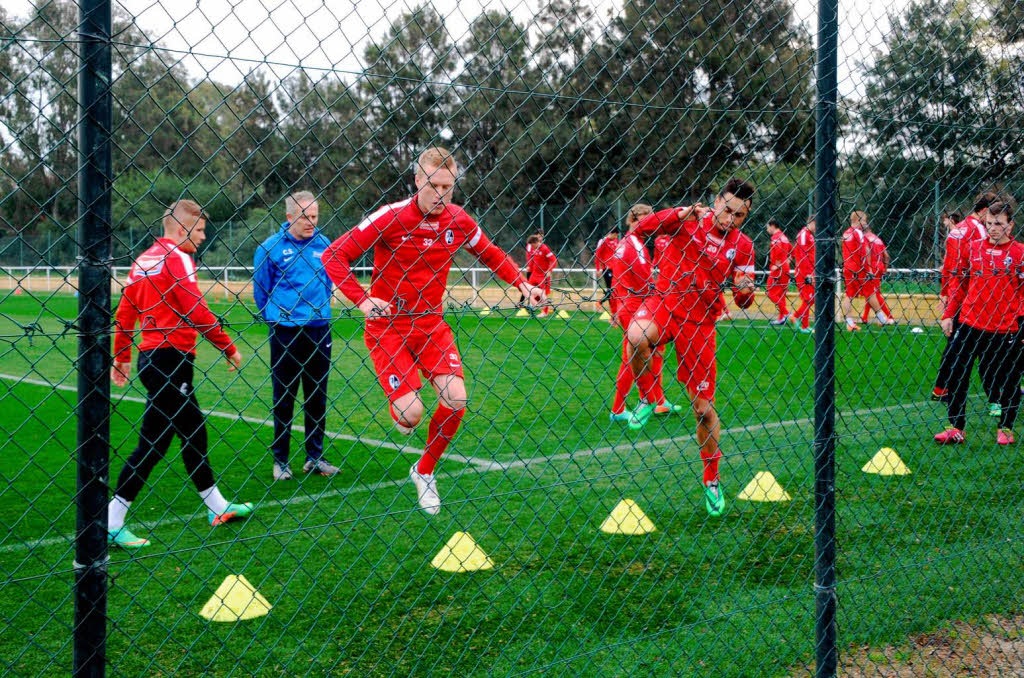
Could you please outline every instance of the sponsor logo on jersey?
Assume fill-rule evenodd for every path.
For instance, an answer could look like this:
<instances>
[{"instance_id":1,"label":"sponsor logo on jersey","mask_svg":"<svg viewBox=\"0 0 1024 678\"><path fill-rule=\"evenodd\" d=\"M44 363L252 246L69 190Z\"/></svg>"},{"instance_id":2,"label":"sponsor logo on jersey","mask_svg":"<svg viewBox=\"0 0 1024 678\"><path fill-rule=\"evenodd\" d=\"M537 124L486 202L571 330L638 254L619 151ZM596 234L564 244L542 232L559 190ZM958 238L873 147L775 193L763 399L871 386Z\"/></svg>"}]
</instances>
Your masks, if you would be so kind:
<instances>
[{"instance_id":1,"label":"sponsor logo on jersey","mask_svg":"<svg viewBox=\"0 0 1024 678\"><path fill-rule=\"evenodd\" d=\"M454 352L449 352L448 355L449 364L452 366L458 366L460 363L459 355Z\"/></svg>"},{"instance_id":2,"label":"sponsor logo on jersey","mask_svg":"<svg viewBox=\"0 0 1024 678\"><path fill-rule=\"evenodd\" d=\"M697 391L701 391L708 390L710 387L710 382L708 381L702 381L697 385L696 389Z\"/></svg>"},{"instance_id":3,"label":"sponsor logo on jersey","mask_svg":"<svg viewBox=\"0 0 1024 678\"><path fill-rule=\"evenodd\" d=\"M394 374L390 374L387 379L390 390L393 391L397 389L400 384L400 380L398 376Z\"/></svg>"},{"instance_id":4,"label":"sponsor logo on jersey","mask_svg":"<svg viewBox=\"0 0 1024 678\"><path fill-rule=\"evenodd\" d=\"M282 250L282 254L286 256L291 255L295 253L293 249L289 248L286 248Z\"/></svg>"}]
</instances>

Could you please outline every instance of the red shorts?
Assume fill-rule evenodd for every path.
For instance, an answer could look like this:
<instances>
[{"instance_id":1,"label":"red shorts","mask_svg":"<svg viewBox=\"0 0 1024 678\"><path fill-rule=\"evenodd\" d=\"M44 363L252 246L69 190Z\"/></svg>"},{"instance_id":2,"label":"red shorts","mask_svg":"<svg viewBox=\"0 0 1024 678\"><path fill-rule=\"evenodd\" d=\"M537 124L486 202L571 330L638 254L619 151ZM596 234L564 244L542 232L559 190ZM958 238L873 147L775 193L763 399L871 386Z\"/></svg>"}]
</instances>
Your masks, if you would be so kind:
<instances>
[{"instance_id":1,"label":"red shorts","mask_svg":"<svg viewBox=\"0 0 1024 678\"><path fill-rule=\"evenodd\" d=\"M788 281L784 282L780 280L768 280L766 287L766 293L768 298L772 303L777 304L783 299L788 291Z\"/></svg>"},{"instance_id":2,"label":"red shorts","mask_svg":"<svg viewBox=\"0 0 1024 678\"><path fill-rule=\"evenodd\" d=\"M671 313L661 297L654 296L647 298L634 315L634 319L641 320L650 318L660 330L659 346L674 340L677 360L677 380L685 386L691 398L698 397L711 401L715 399L717 374L716 357L716 328L714 323L689 321L679 318Z\"/></svg>"},{"instance_id":3,"label":"red shorts","mask_svg":"<svg viewBox=\"0 0 1024 678\"><path fill-rule=\"evenodd\" d=\"M814 285L801 284L799 287L799 292L801 300L808 303L813 303L815 295L815 289Z\"/></svg>"},{"instance_id":4,"label":"red shorts","mask_svg":"<svg viewBox=\"0 0 1024 678\"><path fill-rule=\"evenodd\" d=\"M390 319L368 321L364 338L380 385L391 402L410 392L417 391L422 387L419 372L428 380L445 375L464 377L461 358L450 327L442 320L431 319L414 323L402 322L395 324Z\"/></svg>"},{"instance_id":5,"label":"red shorts","mask_svg":"<svg viewBox=\"0 0 1024 678\"><path fill-rule=\"evenodd\" d=\"M881 280L876 277L872 279L864 282L861 289L864 297L869 298L879 293L880 291L880 286Z\"/></svg>"},{"instance_id":6,"label":"red shorts","mask_svg":"<svg viewBox=\"0 0 1024 678\"><path fill-rule=\"evenodd\" d=\"M845 296L852 299L854 298L867 296L865 292L865 286L869 283L862 276L848 276L844 275L844 292Z\"/></svg>"}]
</instances>

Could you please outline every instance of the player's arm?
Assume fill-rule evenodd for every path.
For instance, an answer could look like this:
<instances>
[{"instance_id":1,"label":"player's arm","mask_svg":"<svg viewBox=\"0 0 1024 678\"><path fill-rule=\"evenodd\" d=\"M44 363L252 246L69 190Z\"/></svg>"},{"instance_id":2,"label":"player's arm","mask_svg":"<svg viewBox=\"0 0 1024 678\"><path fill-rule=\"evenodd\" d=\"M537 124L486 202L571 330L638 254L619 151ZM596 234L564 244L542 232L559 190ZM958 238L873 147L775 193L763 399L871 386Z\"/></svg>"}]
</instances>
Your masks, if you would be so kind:
<instances>
[{"instance_id":1,"label":"player's arm","mask_svg":"<svg viewBox=\"0 0 1024 678\"><path fill-rule=\"evenodd\" d=\"M134 299L135 294L133 285L123 287L122 296L115 317L115 327L113 363L111 369L111 379L115 386L122 387L127 383L131 373L131 358L132 336L139 314L137 305Z\"/></svg>"},{"instance_id":2,"label":"player's arm","mask_svg":"<svg viewBox=\"0 0 1024 678\"><path fill-rule=\"evenodd\" d=\"M636 228L636 234L642 239L661 234L676 235L692 228L694 224L706 212L706 208L699 203L692 206L666 209L651 213L641 219Z\"/></svg>"},{"instance_id":3,"label":"player's arm","mask_svg":"<svg viewBox=\"0 0 1024 678\"><path fill-rule=\"evenodd\" d=\"M260 315L266 320L265 310L269 299L269 295L276 281L275 268L268 249L262 243L257 249L254 256L253 291L253 297Z\"/></svg>"},{"instance_id":4,"label":"player's arm","mask_svg":"<svg viewBox=\"0 0 1024 678\"><path fill-rule=\"evenodd\" d=\"M181 316L187 319L189 323L209 341L222 351L229 362L229 371L233 371L241 365L241 355L231 339L223 329L218 319L210 310L194 276L189 274L178 257L167 256L166 262L169 274L173 280L165 296L165 302Z\"/></svg>"},{"instance_id":5,"label":"player's arm","mask_svg":"<svg viewBox=\"0 0 1024 678\"><path fill-rule=\"evenodd\" d=\"M944 332L948 337L952 332L953 319L960 311L970 283L970 247L960 246L949 288L949 298L946 304L940 324Z\"/></svg>"},{"instance_id":6,"label":"player's arm","mask_svg":"<svg viewBox=\"0 0 1024 678\"><path fill-rule=\"evenodd\" d=\"M755 262L755 255L751 241L746 241L742 246L738 246L734 262L733 293L733 298L738 307L746 309L754 302Z\"/></svg>"},{"instance_id":7,"label":"player's arm","mask_svg":"<svg viewBox=\"0 0 1024 678\"><path fill-rule=\"evenodd\" d=\"M519 290L532 304L537 305L544 301L545 296L542 289L529 284L523 277L518 266L511 257L491 241L482 231L479 226L472 223L467 230L471 234L466 242L466 249L503 281Z\"/></svg>"},{"instance_id":8,"label":"player's arm","mask_svg":"<svg viewBox=\"0 0 1024 678\"><path fill-rule=\"evenodd\" d=\"M390 213L376 220L365 220L358 225L335 240L320 256L329 277L346 298L368 317L389 315L392 309L388 301L370 296L356 278L352 271L352 263L374 246L382 236L386 227L392 217Z\"/></svg>"}]
</instances>

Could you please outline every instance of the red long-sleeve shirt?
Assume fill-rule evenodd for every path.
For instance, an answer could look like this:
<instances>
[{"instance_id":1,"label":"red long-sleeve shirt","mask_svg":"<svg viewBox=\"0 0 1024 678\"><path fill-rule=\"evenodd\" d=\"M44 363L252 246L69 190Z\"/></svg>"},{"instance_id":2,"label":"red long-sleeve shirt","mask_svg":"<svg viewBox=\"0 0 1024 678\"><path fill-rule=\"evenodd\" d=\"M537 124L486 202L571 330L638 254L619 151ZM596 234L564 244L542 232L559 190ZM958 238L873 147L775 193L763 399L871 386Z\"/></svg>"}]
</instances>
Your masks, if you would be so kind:
<instances>
[{"instance_id":1,"label":"red long-sleeve shirt","mask_svg":"<svg viewBox=\"0 0 1024 678\"><path fill-rule=\"evenodd\" d=\"M871 257L867 242L862 229L851 226L844 232L842 246L844 277L855 279L864 279L870 273Z\"/></svg>"},{"instance_id":2,"label":"red long-sleeve shirt","mask_svg":"<svg viewBox=\"0 0 1024 678\"><path fill-rule=\"evenodd\" d=\"M790 257L792 250L792 246L787 236L780 230L771 236L769 258L771 269L768 276L769 284L785 286L789 284Z\"/></svg>"},{"instance_id":3,"label":"red long-sleeve shirt","mask_svg":"<svg viewBox=\"0 0 1024 678\"><path fill-rule=\"evenodd\" d=\"M659 263L659 272L656 287L663 295L672 313L681 320L697 323L714 323L726 306L722 292L736 274L753 275L755 258L751 238L734 228L723 234L714 227L711 211L701 219L682 222L678 216L678 208L671 208L653 213L643 218L634 232L641 238L657 234L671 235L671 239Z\"/></svg>"},{"instance_id":4,"label":"red long-sleeve shirt","mask_svg":"<svg viewBox=\"0 0 1024 678\"><path fill-rule=\"evenodd\" d=\"M132 264L115 317L114 360L127 363L131 359L132 337L136 324L140 324L141 339L139 351L170 347L188 353L195 353L198 334L202 334L228 356L235 351L235 347L208 306L197 284L195 265L190 255L180 250L173 240L161 238L137 258Z\"/></svg>"},{"instance_id":5,"label":"red long-sleeve shirt","mask_svg":"<svg viewBox=\"0 0 1024 678\"><path fill-rule=\"evenodd\" d=\"M950 287L950 295L943 318L953 318L959 311L960 322L976 329L993 332L1008 332L1013 331L1024 300L1024 244L1013 240L1001 245L994 245L986 238L972 242L966 247L961 249L960 256L955 265L957 272Z\"/></svg>"},{"instance_id":6,"label":"red long-sleeve shirt","mask_svg":"<svg viewBox=\"0 0 1024 678\"><path fill-rule=\"evenodd\" d=\"M887 254L887 249L883 240L876 233L867 233L865 235L870 255L870 273L877 277L883 275L887 270L886 258Z\"/></svg>"},{"instance_id":7,"label":"red long-sleeve shirt","mask_svg":"<svg viewBox=\"0 0 1024 678\"><path fill-rule=\"evenodd\" d=\"M957 263L960 259L963 251L967 249L970 243L987 237L987 231L983 223L975 215L971 215L954 226L947 236L945 244L945 254L942 266L940 296L949 297L954 279L958 274Z\"/></svg>"},{"instance_id":8,"label":"red long-sleeve shirt","mask_svg":"<svg viewBox=\"0 0 1024 678\"><path fill-rule=\"evenodd\" d=\"M530 284L536 285L546 281L551 272L557 265L557 259L553 252L546 244L542 243L539 247L528 245L526 247L527 261L527 268Z\"/></svg>"},{"instance_id":9,"label":"red long-sleeve shirt","mask_svg":"<svg viewBox=\"0 0 1024 678\"><path fill-rule=\"evenodd\" d=\"M600 240L595 250L595 270L598 275L602 275L603 271L609 269L611 260L615 253L620 241L615 235L607 235Z\"/></svg>"},{"instance_id":10,"label":"red long-sleeve shirt","mask_svg":"<svg viewBox=\"0 0 1024 678\"><path fill-rule=\"evenodd\" d=\"M636 236L631 234L618 241L618 245L609 262L613 277L612 292L610 303L613 312L619 319L624 328L646 298L652 293L652 284L653 272L646 248Z\"/></svg>"},{"instance_id":11,"label":"red long-sleeve shirt","mask_svg":"<svg viewBox=\"0 0 1024 678\"><path fill-rule=\"evenodd\" d=\"M815 243L814 233L805 227L798 234L794 247L793 252L795 264L795 271L798 284L805 285L808 278L813 278L816 258Z\"/></svg>"},{"instance_id":12,"label":"red long-sleeve shirt","mask_svg":"<svg viewBox=\"0 0 1024 678\"><path fill-rule=\"evenodd\" d=\"M321 258L330 277L345 296L357 306L370 296L382 299L392 304L392 312L401 317L412 318L426 314L439 316L443 313L442 304L454 255L463 246L509 285L518 286L524 282L518 267L507 254L489 240L476 223L460 206L448 205L440 215L423 215L414 197L379 208L332 243ZM375 254L369 294L352 274L351 266L362 254L372 248Z\"/></svg>"}]
</instances>

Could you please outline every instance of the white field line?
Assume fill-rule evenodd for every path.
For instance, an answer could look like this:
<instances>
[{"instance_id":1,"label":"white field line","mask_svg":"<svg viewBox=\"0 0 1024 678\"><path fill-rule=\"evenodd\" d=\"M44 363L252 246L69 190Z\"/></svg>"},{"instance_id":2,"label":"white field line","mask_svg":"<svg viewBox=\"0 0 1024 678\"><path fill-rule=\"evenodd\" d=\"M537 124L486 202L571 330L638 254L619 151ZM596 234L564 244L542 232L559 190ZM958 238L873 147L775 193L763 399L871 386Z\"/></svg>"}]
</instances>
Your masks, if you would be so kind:
<instances>
[{"instance_id":1,"label":"white field line","mask_svg":"<svg viewBox=\"0 0 1024 678\"><path fill-rule=\"evenodd\" d=\"M332 439L359 443L370 447L390 449L405 454L420 456L424 451L420 448L398 444L387 441L337 432L326 431L325 436ZM66 384L55 384L47 381L0 373L0 379L14 382L47 387L52 389L71 392L77 392L77 386ZM213 410L203 410L207 416L256 424L258 425L272 427L274 422L265 418L254 417ZM488 466L494 462L490 460L464 456L456 454L448 455L444 456L458 462L483 466ZM112 394L111 402L125 401L145 404L145 399L133 396ZM295 431L303 431L303 425L296 424L291 427Z\"/></svg>"},{"instance_id":2,"label":"white field line","mask_svg":"<svg viewBox=\"0 0 1024 678\"><path fill-rule=\"evenodd\" d=\"M694 440L694 433L651 441L633 441L616 445L532 458L505 463L493 461L486 464L475 464L441 476L446 479L470 474L512 470L564 460L570 460L665 445ZM280 500L261 502L257 505L262 512L274 508L282 508L327 499L405 485L411 481L403 478L394 480L352 486L311 495L303 495ZM756 433L782 428L804 426L813 423L813 418L807 417L768 423L755 427L735 427L721 430L723 434ZM71 545L75 535L67 535L0 546L0 553L18 552L62 544ZM888 411L912 408L927 404L929 401L924 401L838 412L839 418L883 413ZM180 516L139 523L141 527L149 530L172 524L179 524L198 517L199 513L184 517Z\"/></svg>"}]
</instances>

